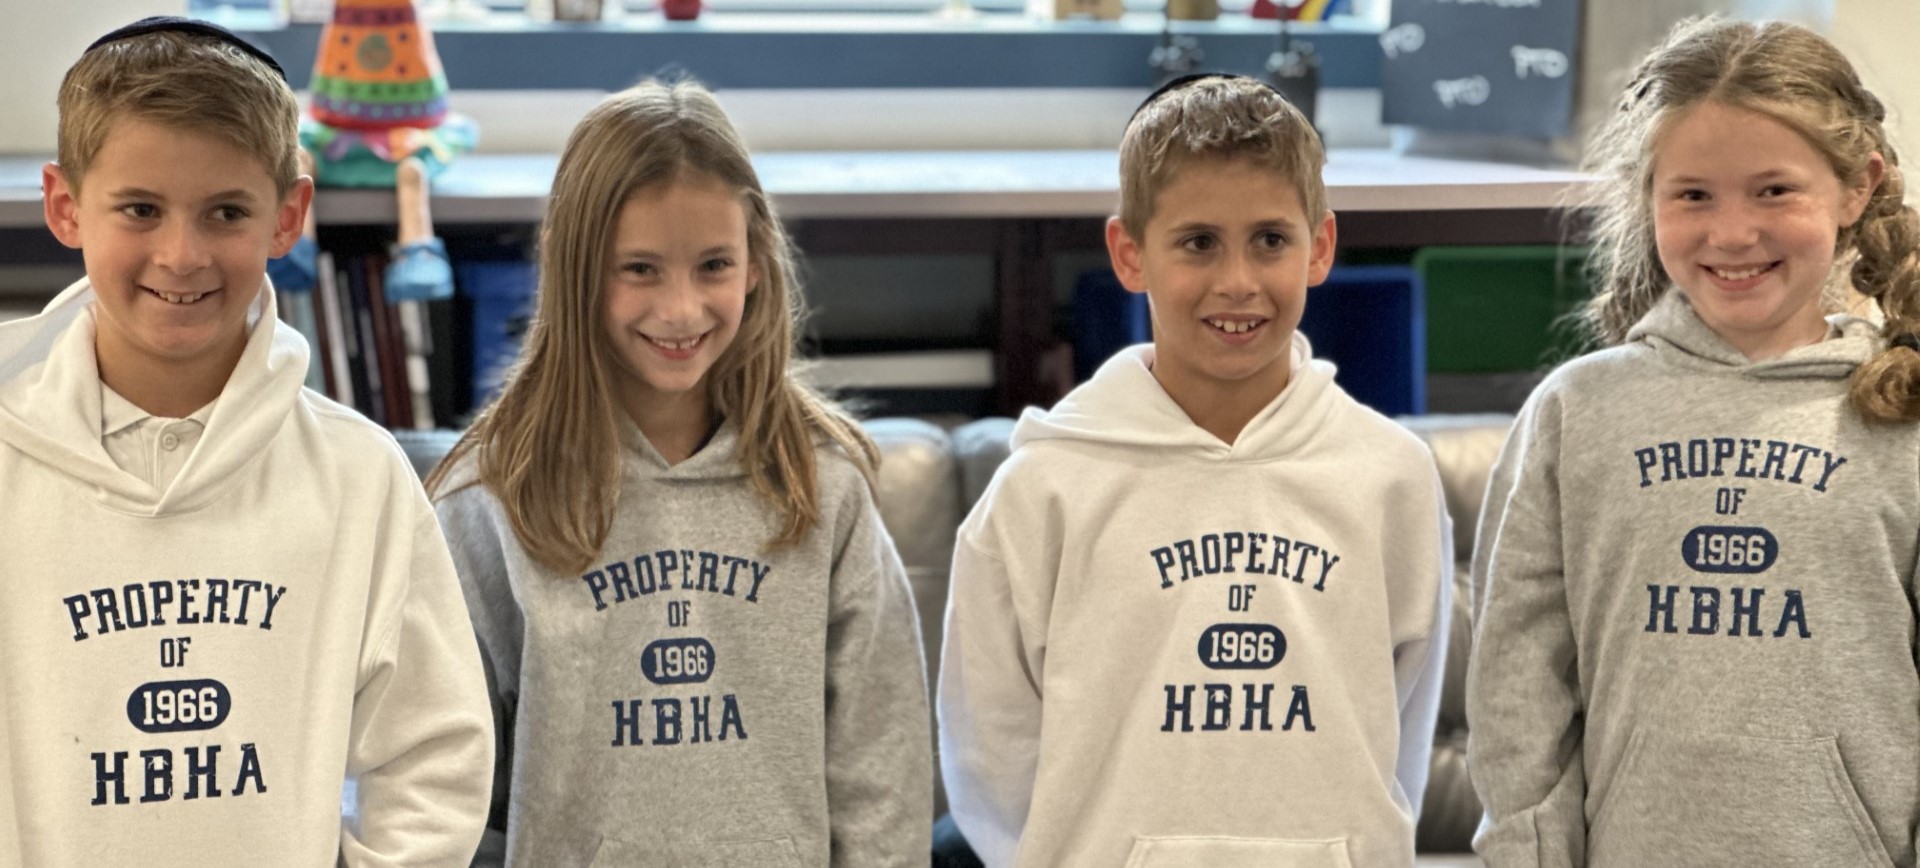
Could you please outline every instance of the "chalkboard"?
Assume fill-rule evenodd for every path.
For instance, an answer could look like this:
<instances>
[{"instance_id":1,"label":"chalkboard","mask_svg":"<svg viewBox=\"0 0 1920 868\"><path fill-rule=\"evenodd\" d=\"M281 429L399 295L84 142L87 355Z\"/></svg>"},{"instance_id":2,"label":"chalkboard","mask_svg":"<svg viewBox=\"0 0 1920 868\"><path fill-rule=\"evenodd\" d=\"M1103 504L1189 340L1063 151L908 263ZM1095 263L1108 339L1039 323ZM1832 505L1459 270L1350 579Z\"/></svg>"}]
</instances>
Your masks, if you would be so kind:
<instances>
[{"instance_id":1,"label":"chalkboard","mask_svg":"<svg viewBox=\"0 0 1920 868\"><path fill-rule=\"evenodd\" d=\"M1512 134L1551 139L1568 133L1573 106L1581 0L1394 0L1390 26L1380 37L1382 53L1383 122L1450 131Z\"/></svg>"}]
</instances>

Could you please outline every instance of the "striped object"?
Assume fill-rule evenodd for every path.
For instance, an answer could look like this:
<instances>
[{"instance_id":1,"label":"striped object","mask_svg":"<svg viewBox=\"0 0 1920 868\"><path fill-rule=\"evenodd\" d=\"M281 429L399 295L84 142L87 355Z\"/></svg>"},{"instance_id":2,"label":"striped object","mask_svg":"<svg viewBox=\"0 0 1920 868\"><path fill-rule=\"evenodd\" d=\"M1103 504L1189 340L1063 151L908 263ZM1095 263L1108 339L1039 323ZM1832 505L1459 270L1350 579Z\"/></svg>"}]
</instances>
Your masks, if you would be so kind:
<instances>
[{"instance_id":1,"label":"striped object","mask_svg":"<svg viewBox=\"0 0 1920 868\"><path fill-rule=\"evenodd\" d=\"M419 24L412 0L336 0L332 20L324 27L311 84L311 115L315 121L340 129L380 130L398 127L432 128L446 117L448 85L429 31Z\"/></svg>"}]
</instances>

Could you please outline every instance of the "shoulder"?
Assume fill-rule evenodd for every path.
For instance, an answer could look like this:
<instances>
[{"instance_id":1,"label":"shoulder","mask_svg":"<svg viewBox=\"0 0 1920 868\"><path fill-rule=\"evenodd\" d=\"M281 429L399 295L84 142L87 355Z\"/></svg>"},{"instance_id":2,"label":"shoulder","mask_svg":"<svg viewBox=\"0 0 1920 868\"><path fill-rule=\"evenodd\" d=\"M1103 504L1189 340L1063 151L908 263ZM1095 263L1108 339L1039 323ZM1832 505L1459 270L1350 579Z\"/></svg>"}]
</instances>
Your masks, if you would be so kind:
<instances>
[{"instance_id":1,"label":"shoulder","mask_svg":"<svg viewBox=\"0 0 1920 868\"><path fill-rule=\"evenodd\" d=\"M1631 343L1594 351L1565 362L1549 372L1535 392L1535 396L1562 399L1566 396L1583 394L1598 389L1617 387L1625 377L1635 373L1652 358L1649 348L1640 343Z\"/></svg>"},{"instance_id":2,"label":"shoulder","mask_svg":"<svg viewBox=\"0 0 1920 868\"><path fill-rule=\"evenodd\" d=\"M351 408L342 405L310 389L302 388L296 410L297 423L308 429L298 446L311 458L323 460L345 478L360 478L376 475L407 482L415 490L419 489L418 477L411 463L391 432Z\"/></svg>"},{"instance_id":3,"label":"shoulder","mask_svg":"<svg viewBox=\"0 0 1920 868\"><path fill-rule=\"evenodd\" d=\"M874 490L860 464L842 445L830 439L822 438L814 444L816 497L823 510L850 517L862 511L877 508ZM837 519L835 523L844 523L845 519Z\"/></svg>"},{"instance_id":4,"label":"shoulder","mask_svg":"<svg viewBox=\"0 0 1920 868\"><path fill-rule=\"evenodd\" d=\"M1348 396L1343 391L1338 409L1329 415L1326 430L1322 432L1327 448L1340 460L1348 460L1375 465L1383 465L1406 471L1428 472L1432 467L1432 453L1426 441L1405 426Z\"/></svg>"}]
</instances>

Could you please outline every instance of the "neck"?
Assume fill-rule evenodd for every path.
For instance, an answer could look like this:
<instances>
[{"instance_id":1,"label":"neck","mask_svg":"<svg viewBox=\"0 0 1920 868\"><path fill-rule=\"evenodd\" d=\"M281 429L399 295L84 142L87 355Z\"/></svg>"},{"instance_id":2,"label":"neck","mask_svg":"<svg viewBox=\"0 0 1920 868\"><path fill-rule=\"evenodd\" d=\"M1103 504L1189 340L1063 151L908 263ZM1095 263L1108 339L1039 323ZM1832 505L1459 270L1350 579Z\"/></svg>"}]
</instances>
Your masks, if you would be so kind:
<instances>
[{"instance_id":1,"label":"neck","mask_svg":"<svg viewBox=\"0 0 1920 868\"><path fill-rule=\"evenodd\" d=\"M1232 445L1252 418L1272 402L1291 380L1291 358L1289 354L1251 381L1220 381L1156 361L1150 370L1166 392L1194 423L1228 445Z\"/></svg>"},{"instance_id":2,"label":"neck","mask_svg":"<svg viewBox=\"0 0 1920 868\"><path fill-rule=\"evenodd\" d=\"M626 394L621 397L623 409L648 441L669 465L675 465L691 457L703 444L712 428L711 402L703 387L675 394L650 393L645 395Z\"/></svg>"},{"instance_id":3,"label":"neck","mask_svg":"<svg viewBox=\"0 0 1920 868\"><path fill-rule=\"evenodd\" d=\"M1830 325L1822 318L1807 324L1806 329L1777 335L1770 340L1741 340L1736 336L1727 340L1751 362L1759 362L1778 358L1794 350L1817 343L1825 339L1830 331Z\"/></svg>"},{"instance_id":4,"label":"neck","mask_svg":"<svg viewBox=\"0 0 1920 868\"><path fill-rule=\"evenodd\" d=\"M107 386L142 410L152 415L171 418L183 418L215 401L231 376L246 345L245 334L232 346L217 354L205 354L200 358L182 361L157 358L106 342L96 342L96 361L101 379Z\"/></svg>"}]
</instances>

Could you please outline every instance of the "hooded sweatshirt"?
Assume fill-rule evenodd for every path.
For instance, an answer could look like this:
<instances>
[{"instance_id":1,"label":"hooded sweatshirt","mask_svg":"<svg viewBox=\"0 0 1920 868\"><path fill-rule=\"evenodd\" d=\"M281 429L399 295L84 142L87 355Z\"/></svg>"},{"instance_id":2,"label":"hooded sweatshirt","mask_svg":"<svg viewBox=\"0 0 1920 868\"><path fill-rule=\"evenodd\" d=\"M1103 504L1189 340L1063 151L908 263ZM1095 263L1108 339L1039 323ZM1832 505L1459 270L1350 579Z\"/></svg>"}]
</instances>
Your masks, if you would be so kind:
<instances>
[{"instance_id":1,"label":"hooded sweatshirt","mask_svg":"<svg viewBox=\"0 0 1920 868\"><path fill-rule=\"evenodd\" d=\"M955 822L988 866L1181 866L1185 868L1410 866L1442 676L1451 564L1449 527L1431 454L1412 434L1354 401L1332 382L1333 366L1311 359L1307 339L1294 335L1290 384L1228 445L1193 423L1153 377L1150 345L1124 350L1048 412L1029 410L1014 429L1013 451L961 528L955 559L940 687L942 769Z\"/></svg>"},{"instance_id":2,"label":"hooded sweatshirt","mask_svg":"<svg viewBox=\"0 0 1920 868\"><path fill-rule=\"evenodd\" d=\"M437 508L454 550L488 671L501 746L491 827L477 864L556 868L651 866L670 868L926 865L931 829L931 733L918 625L907 578L862 474L836 446L816 448L820 521L796 546L770 550L781 515L755 491L734 452L739 436L730 422L688 460L669 466L624 415L620 498L610 532L590 566L577 572L552 570L526 554L497 498L477 480L478 458L470 453L452 470Z\"/></svg>"},{"instance_id":3,"label":"hooded sweatshirt","mask_svg":"<svg viewBox=\"0 0 1920 868\"><path fill-rule=\"evenodd\" d=\"M1912 866L1920 797L1920 680L1916 679L1913 577L1920 518L1920 426L1866 424L1847 402L1848 375L1884 345L1869 322L1834 316L1827 339L1767 361L1751 362L1702 324L1679 292L1669 291L1620 346L1581 358L1552 373L1526 404L1491 478L1476 555L1478 623L1468 685L1471 772L1489 814L1475 845L1493 866Z\"/></svg>"},{"instance_id":4,"label":"hooded sweatshirt","mask_svg":"<svg viewBox=\"0 0 1920 868\"><path fill-rule=\"evenodd\" d=\"M411 467L388 433L303 387L309 351L299 334L276 321L271 288L261 291L244 351L179 474L161 488L116 466L103 446L92 290L83 279L34 317L0 325L0 522L7 530L0 566L0 866L458 866L467 864L483 828L491 743L482 672L445 543ZM343 780L357 777L355 816L343 821Z\"/></svg>"}]
</instances>

